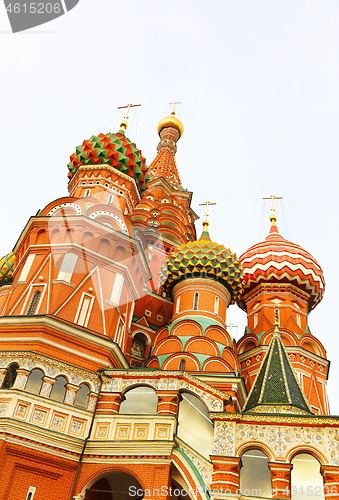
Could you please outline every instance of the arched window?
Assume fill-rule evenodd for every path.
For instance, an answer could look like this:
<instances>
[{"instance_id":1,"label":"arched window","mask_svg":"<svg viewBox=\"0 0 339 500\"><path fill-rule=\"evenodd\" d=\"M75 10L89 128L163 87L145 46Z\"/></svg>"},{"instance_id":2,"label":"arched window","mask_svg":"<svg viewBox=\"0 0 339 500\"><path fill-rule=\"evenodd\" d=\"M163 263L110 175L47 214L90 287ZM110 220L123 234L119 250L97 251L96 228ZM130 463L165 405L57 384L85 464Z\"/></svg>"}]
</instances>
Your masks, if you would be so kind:
<instances>
[{"instance_id":1,"label":"arched window","mask_svg":"<svg viewBox=\"0 0 339 500\"><path fill-rule=\"evenodd\" d=\"M137 333L134 337L132 342L131 349L131 355L144 359L145 355L145 351L146 347L147 339L144 334L140 333Z\"/></svg>"},{"instance_id":2,"label":"arched window","mask_svg":"<svg viewBox=\"0 0 339 500\"><path fill-rule=\"evenodd\" d=\"M271 497L271 477L268 465L268 457L260 450L254 449L245 452L242 456L242 467L240 473L240 488L242 495L248 496Z\"/></svg>"},{"instance_id":3,"label":"arched window","mask_svg":"<svg viewBox=\"0 0 339 500\"><path fill-rule=\"evenodd\" d=\"M178 422L178 437L207 459L212 453L214 438L214 434L213 425L209 417L208 411L205 405L196 397L189 393L181 393L182 399L179 405Z\"/></svg>"},{"instance_id":4,"label":"arched window","mask_svg":"<svg viewBox=\"0 0 339 500\"><path fill-rule=\"evenodd\" d=\"M193 310L198 310L199 294L198 292L195 292L194 297Z\"/></svg>"},{"instance_id":5,"label":"arched window","mask_svg":"<svg viewBox=\"0 0 339 500\"><path fill-rule=\"evenodd\" d=\"M82 385L81 383L79 390L78 390L74 401L74 405L83 408L87 408L88 401L90 392L90 388L87 384L83 383Z\"/></svg>"},{"instance_id":6,"label":"arched window","mask_svg":"<svg viewBox=\"0 0 339 500\"><path fill-rule=\"evenodd\" d=\"M66 378L62 376L58 376L53 386L50 396L50 398L56 401L63 402L65 397L66 391L66 384L68 383Z\"/></svg>"},{"instance_id":7,"label":"arched window","mask_svg":"<svg viewBox=\"0 0 339 500\"><path fill-rule=\"evenodd\" d=\"M20 366L16 363L14 363L8 367L2 386L3 389L9 389L13 387L17 374L17 370Z\"/></svg>"},{"instance_id":8,"label":"arched window","mask_svg":"<svg viewBox=\"0 0 339 500\"><path fill-rule=\"evenodd\" d=\"M84 192L84 197L86 197L90 196L90 189L86 189L85 194Z\"/></svg>"},{"instance_id":9,"label":"arched window","mask_svg":"<svg viewBox=\"0 0 339 500\"><path fill-rule=\"evenodd\" d=\"M258 324L258 315L256 312L254 315L254 327L255 329Z\"/></svg>"},{"instance_id":10,"label":"arched window","mask_svg":"<svg viewBox=\"0 0 339 500\"><path fill-rule=\"evenodd\" d=\"M180 371L184 371L185 369L186 364L186 360L185 359L181 359L179 363L179 369Z\"/></svg>"},{"instance_id":11,"label":"arched window","mask_svg":"<svg viewBox=\"0 0 339 500\"><path fill-rule=\"evenodd\" d=\"M176 302L176 306L175 313L178 314L180 310L180 301L181 297L179 297L181 296L177 297Z\"/></svg>"},{"instance_id":12,"label":"arched window","mask_svg":"<svg viewBox=\"0 0 339 500\"><path fill-rule=\"evenodd\" d=\"M113 194L109 194L107 201L107 205L108 204L114 203L113 202L114 197Z\"/></svg>"},{"instance_id":13,"label":"arched window","mask_svg":"<svg viewBox=\"0 0 339 500\"><path fill-rule=\"evenodd\" d=\"M219 297L217 296L215 297L214 310L214 314L218 315L219 311Z\"/></svg>"},{"instance_id":14,"label":"arched window","mask_svg":"<svg viewBox=\"0 0 339 500\"><path fill-rule=\"evenodd\" d=\"M34 292L31 298L31 300L27 310L26 315L31 316L29 315L34 315L40 298L41 292L40 290Z\"/></svg>"},{"instance_id":15,"label":"arched window","mask_svg":"<svg viewBox=\"0 0 339 500\"><path fill-rule=\"evenodd\" d=\"M34 394L39 394L41 389L42 384L42 380L44 376L44 375L43 371L38 368L34 368L31 372L28 378L27 385L26 383L25 391Z\"/></svg>"},{"instance_id":16,"label":"arched window","mask_svg":"<svg viewBox=\"0 0 339 500\"><path fill-rule=\"evenodd\" d=\"M125 393L125 400L121 403L119 411L120 414L144 414L153 415L157 413L157 409L158 399L155 390L149 387L143 386L139 386L130 390Z\"/></svg>"},{"instance_id":17,"label":"arched window","mask_svg":"<svg viewBox=\"0 0 339 500\"><path fill-rule=\"evenodd\" d=\"M305 489L309 492L312 491L312 495L319 500L324 500L323 490L324 486L322 476L320 472L320 464L310 453L300 453L293 458L292 462L293 468L291 472L291 492L292 500L305 500ZM304 488L306 484L307 488Z\"/></svg>"}]
</instances>

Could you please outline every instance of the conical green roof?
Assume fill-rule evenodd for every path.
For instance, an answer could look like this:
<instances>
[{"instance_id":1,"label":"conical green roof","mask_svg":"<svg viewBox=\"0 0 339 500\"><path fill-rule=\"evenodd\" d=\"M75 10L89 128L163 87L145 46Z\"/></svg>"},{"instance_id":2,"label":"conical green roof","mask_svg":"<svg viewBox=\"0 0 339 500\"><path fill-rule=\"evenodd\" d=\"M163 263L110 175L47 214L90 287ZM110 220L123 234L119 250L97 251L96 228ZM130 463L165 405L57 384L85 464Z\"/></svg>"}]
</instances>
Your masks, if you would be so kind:
<instances>
[{"instance_id":1,"label":"conical green roof","mask_svg":"<svg viewBox=\"0 0 339 500\"><path fill-rule=\"evenodd\" d=\"M290 363L279 333L273 335L269 348L264 359L260 370L254 382L244 407L243 411L268 413L272 412L285 413L304 413L312 413L305 396L299 384L294 371Z\"/></svg>"}]
</instances>

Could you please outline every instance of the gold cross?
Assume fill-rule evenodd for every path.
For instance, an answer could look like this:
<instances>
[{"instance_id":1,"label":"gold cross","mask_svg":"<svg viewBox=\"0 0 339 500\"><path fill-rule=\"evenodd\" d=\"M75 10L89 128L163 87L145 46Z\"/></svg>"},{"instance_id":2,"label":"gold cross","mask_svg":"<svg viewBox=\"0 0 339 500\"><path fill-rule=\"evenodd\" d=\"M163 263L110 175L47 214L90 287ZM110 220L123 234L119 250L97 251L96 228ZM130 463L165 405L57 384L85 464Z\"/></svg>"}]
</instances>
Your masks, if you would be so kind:
<instances>
[{"instance_id":1,"label":"gold cross","mask_svg":"<svg viewBox=\"0 0 339 500\"><path fill-rule=\"evenodd\" d=\"M120 127L126 129L128 125L127 121L129 117L129 112L131 107L138 107L142 105L140 104L134 105L131 103L127 104L129 105L119 107L116 109L123 109L127 108L126 114L123 118L123 122L120 125Z\"/></svg>"},{"instance_id":2,"label":"gold cross","mask_svg":"<svg viewBox=\"0 0 339 500\"><path fill-rule=\"evenodd\" d=\"M272 201L272 206L271 210L272 212L271 217L273 216L276 220L274 205L274 199L283 199L283 197L277 197L273 195L272 195L268 197L263 197L263 199L271 199Z\"/></svg>"},{"instance_id":3,"label":"gold cross","mask_svg":"<svg viewBox=\"0 0 339 500\"><path fill-rule=\"evenodd\" d=\"M175 101L172 103L168 103L171 105L173 104L173 109L171 113L171 115L175 115L175 108L177 104L181 104L183 102Z\"/></svg>"},{"instance_id":4,"label":"gold cross","mask_svg":"<svg viewBox=\"0 0 339 500\"><path fill-rule=\"evenodd\" d=\"M232 323L228 324L230 325L226 325L227 329L229 327L231 328L231 332L230 333L232 338L232 329L233 327L237 328L238 326L239 325L235 325Z\"/></svg>"},{"instance_id":5,"label":"gold cross","mask_svg":"<svg viewBox=\"0 0 339 500\"><path fill-rule=\"evenodd\" d=\"M199 204L199 206L203 206L207 205L206 206L205 221L208 221L207 216L208 218L208 206L211 205L216 205L216 203L213 203L209 201L207 201L204 203Z\"/></svg>"}]
</instances>

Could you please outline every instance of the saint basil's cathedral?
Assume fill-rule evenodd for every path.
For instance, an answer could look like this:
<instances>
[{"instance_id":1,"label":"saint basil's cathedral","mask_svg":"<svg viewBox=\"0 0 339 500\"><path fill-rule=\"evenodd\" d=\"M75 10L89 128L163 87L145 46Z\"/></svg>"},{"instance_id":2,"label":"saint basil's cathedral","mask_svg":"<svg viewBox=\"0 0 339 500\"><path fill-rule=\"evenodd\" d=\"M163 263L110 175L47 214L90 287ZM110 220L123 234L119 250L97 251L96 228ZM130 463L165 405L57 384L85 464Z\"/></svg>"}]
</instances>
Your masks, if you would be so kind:
<instances>
[{"instance_id":1,"label":"saint basil's cathedral","mask_svg":"<svg viewBox=\"0 0 339 500\"><path fill-rule=\"evenodd\" d=\"M127 120L122 121L119 132L95 135L77 147L68 164L69 196L54 200L28 220L12 251L0 260L0 500L115 500L168 499L215 500L248 498L339 499L339 418L330 415L326 386L329 364L322 342L309 331L308 314L323 298L325 284L322 269L310 253L280 235L273 209L267 237L237 257L230 249L210 239L207 215L196 234L196 214L191 207L192 193L182 186L175 159L177 144L185 129L173 112L158 123L159 142L155 158L148 167L140 150L127 138ZM244 335L236 342L227 328L227 307L235 303L248 314Z\"/></svg>"}]
</instances>

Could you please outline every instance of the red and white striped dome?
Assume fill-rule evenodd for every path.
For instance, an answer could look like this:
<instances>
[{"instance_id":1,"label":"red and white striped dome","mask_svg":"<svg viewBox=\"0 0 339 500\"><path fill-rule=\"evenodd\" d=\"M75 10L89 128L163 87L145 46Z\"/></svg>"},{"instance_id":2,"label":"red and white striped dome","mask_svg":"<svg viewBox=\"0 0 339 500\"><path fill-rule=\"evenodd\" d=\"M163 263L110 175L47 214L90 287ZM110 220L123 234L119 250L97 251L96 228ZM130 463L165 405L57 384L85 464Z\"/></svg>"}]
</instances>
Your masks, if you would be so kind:
<instances>
[{"instance_id":1,"label":"red and white striped dome","mask_svg":"<svg viewBox=\"0 0 339 500\"><path fill-rule=\"evenodd\" d=\"M244 274L243 291L242 295L246 294L253 289L260 283L290 283L302 290L310 295L309 304L309 311L313 309L322 299L325 288L325 283L321 267L311 255L301 247L285 239L280 235L275 222L275 217L271 218L272 224L271 229L269 234L265 240L251 247L241 255L239 259L242 265ZM237 304L242 308L246 310L246 305L241 298Z\"/></svg>"}]
</instances>

